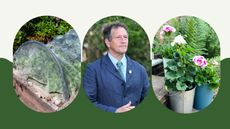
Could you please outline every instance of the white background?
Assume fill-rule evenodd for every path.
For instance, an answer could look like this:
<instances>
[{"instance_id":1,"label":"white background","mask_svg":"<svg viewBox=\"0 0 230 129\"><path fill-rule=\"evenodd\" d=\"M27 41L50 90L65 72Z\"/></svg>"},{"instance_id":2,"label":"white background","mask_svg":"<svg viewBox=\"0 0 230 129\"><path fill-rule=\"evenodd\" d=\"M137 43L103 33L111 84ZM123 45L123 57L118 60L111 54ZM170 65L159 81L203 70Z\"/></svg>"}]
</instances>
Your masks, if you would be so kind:
<instances>
[{"instance_id":1,"label":"white background","mask_svg":"<svg viewBox=\"0 0 230 129\"><path fill-rule=\"evenodd\" d=\"M230 52L229 48L230 40L230 25L229 27L230 19L230 7L229 0L167 0L151 0L147 1L143 0L140 1L136 0L38 0L34 1L30 0L7 0L5 1L1 0L0 3L0 58L5 58L12 62L12 57L13 43L15 36L21 26L33 18L38 16L45 15L51 15L59 17L66 21L73 26L77 33L82 44L85 35L90 27L96 22L101 19L108 16L116 15L120 15L125 16L134 20L142 26L145 30L149 37L151 44L155 34L161 25L168 20L175 17L183 15L189 15L198 17L210 24L216 32L219 38L221 45L221 59L230 57Z\"/></svg>"}]
</instances>

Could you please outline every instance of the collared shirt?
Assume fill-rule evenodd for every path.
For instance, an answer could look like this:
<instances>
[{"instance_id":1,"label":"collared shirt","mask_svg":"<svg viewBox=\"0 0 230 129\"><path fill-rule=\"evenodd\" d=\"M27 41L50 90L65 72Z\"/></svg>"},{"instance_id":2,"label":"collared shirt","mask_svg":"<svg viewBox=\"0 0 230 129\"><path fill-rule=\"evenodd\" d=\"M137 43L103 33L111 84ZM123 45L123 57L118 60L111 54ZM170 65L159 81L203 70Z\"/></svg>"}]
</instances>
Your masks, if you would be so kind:
<instances>
[{"instance_id":1,"label":"collared shirt","mask_svg":"<svg viewBox=\"0 0 230 129\"><path fill-rule=\"evenodd\" d=\"M125 54L120 61L121 61L123 65L122 70L125 80L126 82L126 76L127 64L127 60ZM116 68L117 69L118 69L117 65L116 65L119 60L118 60L115 58L108 52L108 55L111 61Z\"/></svg>"}]
</instances>

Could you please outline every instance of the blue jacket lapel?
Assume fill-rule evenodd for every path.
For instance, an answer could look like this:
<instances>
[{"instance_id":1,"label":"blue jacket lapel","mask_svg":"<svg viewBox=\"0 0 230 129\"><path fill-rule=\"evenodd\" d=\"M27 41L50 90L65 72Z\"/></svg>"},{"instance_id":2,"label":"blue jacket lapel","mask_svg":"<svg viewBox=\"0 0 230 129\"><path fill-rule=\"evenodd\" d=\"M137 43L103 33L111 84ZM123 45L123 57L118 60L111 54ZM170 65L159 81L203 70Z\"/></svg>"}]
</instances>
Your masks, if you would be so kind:
<instances>
[{"instance_id":1,"label":"blue jacket lapel","mask_svg":"<svg viewBox=\"0 0 230 129\"><path fill-rule=\"evenodd\" d=\"M128 84L130 81L133 74L131 73L135 70L133 70L132 60L127 56L126 55L127 60L127 64L126 77L126 83Z\"/></svg>"},{"instance_id":2,"label":"blue jacket lapel","mask_svg":"<svg viewBox=\"0 0 230 129\"><path fill-rule=\"evenodd\" d=\"M108 56L108 54L104 56L102 60L102 63L105 64L105 68L115 76L119 79L123 81L124 81L118 71L115 67L111 61Z\"/></svg>"},{"instance_id":3,"label":"blue jacket lapel","mask_svg":"<svg viewBox=\"0 0 230 129\"><path fill-rule=\"evenodd\" d=\"M110 59L109 60L108 54L104 56L102 60L102 64L103 63L105 64L105 68L115 76L121 80L124 81L120 75L118 71L113 64ZM132 60L126 55L127 60L127 64L126 77L126 83L130 83L129 82L131 79L133 73L132 72L134 71L132 63Z\"/></svg>"}]
</instances>

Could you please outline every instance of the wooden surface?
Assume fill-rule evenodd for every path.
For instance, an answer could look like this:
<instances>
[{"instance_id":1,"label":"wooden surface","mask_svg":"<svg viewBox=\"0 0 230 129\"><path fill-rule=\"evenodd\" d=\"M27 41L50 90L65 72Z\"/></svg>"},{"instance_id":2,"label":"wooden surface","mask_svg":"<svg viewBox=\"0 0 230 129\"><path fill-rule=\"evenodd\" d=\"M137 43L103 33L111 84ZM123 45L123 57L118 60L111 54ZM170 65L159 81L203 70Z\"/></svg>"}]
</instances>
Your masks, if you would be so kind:
<instances>
[{"instance_id":1,"label":"wooden surface","mask_svg":"<svg viewBox=\"0 0 230 129\"><path fill-rule=\"evenodd\" d=\"M36 111L41 112L52 112L56 111L55 107L54 107L48 103L44 101L35 93L34 92L31 86L24 80L17 76L13 75L13 84L18 97L25 105Z\"/></svg>"}]
</instances>

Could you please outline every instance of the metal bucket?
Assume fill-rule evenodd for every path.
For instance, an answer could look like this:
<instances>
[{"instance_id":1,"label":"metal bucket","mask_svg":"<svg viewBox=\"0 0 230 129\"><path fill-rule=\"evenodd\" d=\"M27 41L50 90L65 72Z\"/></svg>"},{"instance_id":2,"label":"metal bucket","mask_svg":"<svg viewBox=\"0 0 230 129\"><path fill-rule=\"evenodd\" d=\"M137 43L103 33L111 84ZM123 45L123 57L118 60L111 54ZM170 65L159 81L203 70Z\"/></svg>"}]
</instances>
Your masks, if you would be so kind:
<instances>
[{"instance_id":1,"label":"metal bucket","mask_svg":"<svg viewBox=\"0 0 230 129\"><path fill-rule=\"evenodd\" d=\"M194 96L195 90L197 88L194 88L188 91L169 91L169 100L170 108L174 111L178 113L192 113L193 109Z\"/></svg>"}]
</instances>

